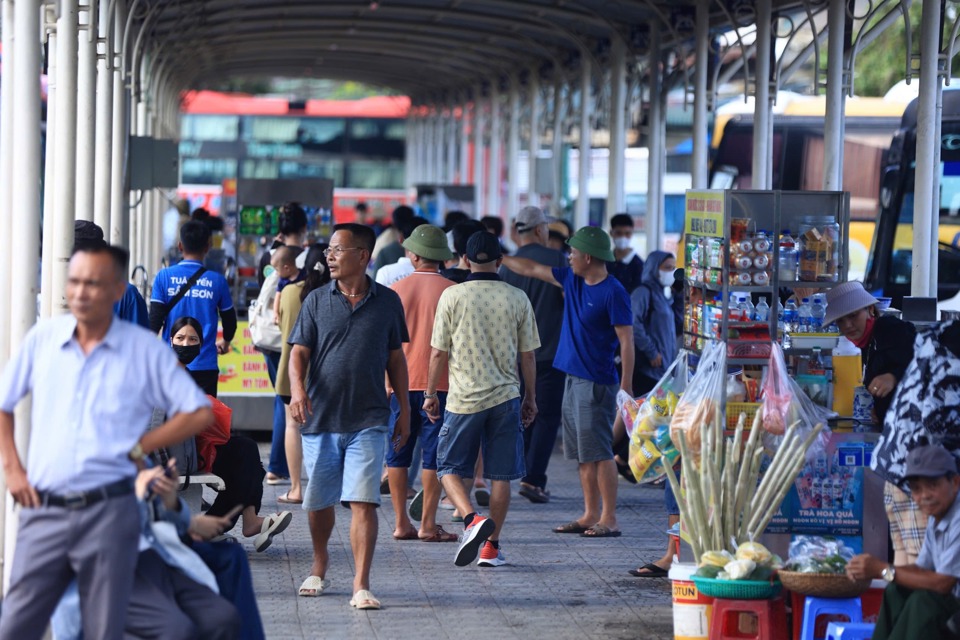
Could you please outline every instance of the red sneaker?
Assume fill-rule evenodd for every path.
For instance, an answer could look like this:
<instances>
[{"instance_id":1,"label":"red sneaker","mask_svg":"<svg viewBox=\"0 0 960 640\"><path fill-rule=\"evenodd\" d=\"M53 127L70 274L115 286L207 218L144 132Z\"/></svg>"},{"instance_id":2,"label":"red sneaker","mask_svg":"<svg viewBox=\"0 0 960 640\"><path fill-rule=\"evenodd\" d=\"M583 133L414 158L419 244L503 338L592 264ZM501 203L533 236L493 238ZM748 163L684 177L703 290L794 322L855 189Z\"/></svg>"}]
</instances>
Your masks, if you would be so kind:
<instances>
[{"instance_id":1,"label":"red sneaker","mask_svg":"<svg viewBox=\"0 0 960 640\"><path fill-rule=\"evenodd\" d=\"M479 566L494 567L506 565L507 563L501 549L497 548L487 539L481 548L477 565Z\"/></svg>"}]
</instances>

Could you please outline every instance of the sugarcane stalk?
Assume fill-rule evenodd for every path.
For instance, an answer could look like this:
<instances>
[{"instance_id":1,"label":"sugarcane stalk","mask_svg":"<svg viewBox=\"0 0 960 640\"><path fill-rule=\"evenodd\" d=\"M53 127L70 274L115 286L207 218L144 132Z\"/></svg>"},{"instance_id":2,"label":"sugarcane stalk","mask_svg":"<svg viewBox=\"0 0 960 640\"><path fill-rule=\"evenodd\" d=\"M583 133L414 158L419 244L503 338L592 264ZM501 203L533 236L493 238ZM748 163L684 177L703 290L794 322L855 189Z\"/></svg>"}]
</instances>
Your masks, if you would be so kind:
<instances>
[{"instance_id":1,"label":"sugarcane stalk","mask_svg":"<svg viewBox=\"0 0 960 640\"><path fill-rule=\"evenodd\" d=\"M756 509L763 504L768 495L772 490L773 480L779 467L784 459L785 452L791 449L797 427L799 423L795 423L787 429L784 439L776 453L761 483L759 491L750 504L752 510Z\"/></svg>"},{"instance_id":2,"label":"sugarcane stalk","mask_svg":"<svg viewBox=\"0 0 960 640\"><path fill-rule=\"evenodd\" d=\"M695 464L690 455L686 440L686 435L684 432L676 443L681 452L681 461L686 487L685 496L687 503L687 509L690 516L690 534L702 551L704 541L704 524L701 511L702 505L697 494L698 479Z\"/></svg>"},{"instance_id":3,"label":"sugarcane stalk","mask_svg":"<svg viewBox=\"0 0 960 640\"><path fill-rule=\"evenodd\" d=\"M741 496L742 502L738 508L741 518L737 537L739 543L746 539L748 524L753 512L749 508L749 504L748 495L750 491L756 492L759 473L764 453L763 449L756 449L753 453L749 468L750 468L747 478L747 483L742 487L743 495Z\"/></svg>"},{"instance_id":4,"label":"sugarcane stalk","mask_svg":"<svg viewBox=\"0 0 960 640\"><path fill-rule=\"evenodd\" d=\"M725 478L725 492L723 497L724 505L724 546L729 549L737 524L736 520L735 505L735 474L736 464L735 459L736 455L735 452L738 448L734 441L732 440L727 443L727 463L724 468Z\"/></svg>"},{"instance_id":5,"label":"sugarcane stalk","mask_svg":"<svg viewBox=\"0 0 960 640\"><path fill-rule=\"evenodd\" d=\"M677 499L681 518L684 522L688 532L687 541L690 545L697 562L699 562L703 552L699 539L696 534L688 500L681 489L680 483L676 476L672 465L664 464L666 476L673 492Z\"/></svg>"},{"instance_id":6,"label":"sugarcane stalk","mask_svg":"<svg viewBox=\"0 0 960 640\"><path fill-rule=\"evenodd\" d=\"M762 411L762 407L757 412L754 418L752 430L740 454L740 458L744 463L740 465L736 484L735 507L734 507L737 520L741 520L747 494L751 489L747 482L750 476L752 468L754 447L757 441ZM741 536L742 525L737 521L736 529L738 540ZM738 438L737 443L739 449L740 442Z\"/></svg>"}]
</instances>

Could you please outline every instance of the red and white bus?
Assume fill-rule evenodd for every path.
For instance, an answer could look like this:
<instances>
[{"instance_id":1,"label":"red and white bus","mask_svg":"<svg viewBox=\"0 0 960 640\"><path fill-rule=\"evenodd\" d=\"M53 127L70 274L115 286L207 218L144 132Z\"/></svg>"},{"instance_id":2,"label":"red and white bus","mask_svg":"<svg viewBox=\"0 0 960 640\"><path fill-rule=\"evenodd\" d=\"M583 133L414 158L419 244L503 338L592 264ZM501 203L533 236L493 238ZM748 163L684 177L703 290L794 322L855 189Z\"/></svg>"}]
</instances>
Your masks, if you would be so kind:
<instances>
[{"instance_id":1,"label":"red and white bus","mask_svg":"<svg viewBox=\"0 0 960 640\"><path fill-rule=\"evenodd\" d=\"M202 204L208 207L219 205L218 191L224 180L251 178L267 179L328 178L334 180L334 217L336 222L354 221L354 206L360 201L367 202L370 215L377 217L388 215L396 206L409 202L404 188L406 115L410 107L409 98L401 96L381 96L352 101L326 100L291 101L285 98L265 97L194 90L183 98L180 148L181 196L189 199L192 206Z\"/></svg>"}]
</instances>

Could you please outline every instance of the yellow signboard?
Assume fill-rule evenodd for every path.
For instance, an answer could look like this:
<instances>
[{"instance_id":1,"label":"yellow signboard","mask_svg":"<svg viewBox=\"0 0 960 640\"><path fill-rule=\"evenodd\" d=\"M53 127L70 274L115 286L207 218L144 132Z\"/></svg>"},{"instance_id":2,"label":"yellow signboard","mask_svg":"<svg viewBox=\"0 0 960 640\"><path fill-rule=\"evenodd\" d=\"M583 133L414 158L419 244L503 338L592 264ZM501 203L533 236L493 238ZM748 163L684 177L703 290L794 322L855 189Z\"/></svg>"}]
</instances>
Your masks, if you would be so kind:
<instances>
[{"instance_id":1,"label":"yellow signboard","mask_svg":"<svg viewBox=\"0 0 960 640\"><path fill-rule=\"evenodd\" d=\"M219 356L218 361L219 370L218 395L273 396L275 392L270 380L264 355L253 345L247 321L239 321L235 337L227 354Z\"/></svg>"},{"instance_id":2,"label":"yellow signboard","mask_svg":"<svg viewBox=\"0 0 960 640\"><path fill-rule=\"evenodd\" d=\"M687 190L686 195L685 220L685 234L723 238L724 234L724 195L722 191L697 191Z\"/></svg>"}]
</instances>

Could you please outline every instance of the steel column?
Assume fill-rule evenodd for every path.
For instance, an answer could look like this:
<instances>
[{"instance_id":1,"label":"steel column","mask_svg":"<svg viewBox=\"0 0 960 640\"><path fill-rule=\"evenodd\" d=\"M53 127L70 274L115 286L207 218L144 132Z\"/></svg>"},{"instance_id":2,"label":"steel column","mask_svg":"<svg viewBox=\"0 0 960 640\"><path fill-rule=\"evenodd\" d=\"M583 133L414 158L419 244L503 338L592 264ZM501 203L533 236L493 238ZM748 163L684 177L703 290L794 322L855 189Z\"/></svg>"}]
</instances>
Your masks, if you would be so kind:
<instances>
[{"instance_id":1,"label":"steel column","mask_svg":"<svg viewBox=\"0 0 960 640\"><path fill-rule=\"evenodd\" d=\"M709 29L709 8L710 0L696 0L695 31L696 48L694 82L693 146L691 174L693 189L702 189L708 186L708 80L710 34Z\"/></svg>"},{"instance_id":2,"label":"steel column","mask_svg":"<svg viewBox=\"0 0 960 640\"><path fill-rule=\"evenodd\" d=\"M446 162L445 179L446 184L453 184L457 176L457 168L458 152L457 148L458 134L458 124L455 112L456 108L455 103L451 102L448 106L445 121Z\"/></svg>"},{"instance_id":3,"label":"steel column","mask_svg":"<svg viewBox=\"0 0 960 640\"><path fill-rule=\"evenodd\" d=\"M86 0L83 10L79 12L78 22L84 26L78 32L78 42L76 134L76 198L74 208L75 219L93 220L94 216L95 133L96 91L97 80L96 39L97 26L94 22L96 0Z\"/></svg>"},{"instance_id":4,"label":"steel column","mask_svg":"<svg viewBox=\"0 0 960 640\"><path fill-rule=\"evenodd\" d=\"M620 37L615 36L612 43L610 76L611 88L610 113L610 135L608 165L608 190L606 206L606 215L602 225L607 228L610 217L625 210L625 188L626 116L626 48Z\"/></svg>"},{"instance_id":5,"label":"steel column","mask_svg":"<svg viewBox=\"0 0 960 640\"><path fill-rule=\"evenodd\" d=\"M128 195L125 177L126 146L129 127L129 99L124 83L122 59L126 54L123 48L122 30L126 22L126 14L123 1L119 0L114 18L114 35L112 53L114 60L112 77L113 89L112 96L111 133L110 192L110 216L109 239L111 243L132 249L129 239L129 222ZM136 264L131 260L132 267Z\"/></svg>"},{"instance_id":6,"label":"steel column","mask_svg":"<svg viewBox=\"0 0 960 640\"><path fill-rule=\"evenodd\" d=\"M459 122L459 155L457 177L457 183L463 185L470 184L470 173L469 169L470 155L470 130L468 116L470 111L469 96L465 96L461 106Z\"/></svg>"},{"instance_id":7,"label":"steel column","mask_svg":"<svg viewBox=\"0 0 960 640\"><path fill-rule=\"evenodd\" d=\"M111 239L110 213L112 145L113 76L114 71L112 45L112 15L101 7L98 15L99 19L98 32L102 46L98 45L97 70L96 105L95 161L94 178L94 221L103 229L107 240Z\"/></svg>"},{"instance_id":8,"label":"steel column","mask_svg":"<svg viewBox=\"0 0 960 640\"><path fill-rule=\"evenodd\" d=\"M663 227L664 212L663 180L665 148L665 113L661 66L662 58L660 29L655 25L650 26L651 39L649 59L649 97L648 132L648 185L646 223L646 253L660 247Z\"/></svg>"},{"instance_id":9,"label":"steel column","mask_svg":"<svg viewBox=\"0 0 960 640\"><path fill-rule=\"evenodd\" d=\"M57 58L58 40L56 28L56 14L54 5L46 5L44 12L47 31L47 98L45 155L42 236L40 297L40 318L48 318L52 315L53 299L53 282L55 234L55 194L57 186L54 157L56 153L57 135L56 118L58 74L56 62Z\"/></svg>"},{"instance_id":10,"label":"steel column","mask_svg":"<svg viewBox=\"0 0 960 640\"><path fill-rule=\"evenodd\" d=\"M487 186L488 192L486 208L483 214L493 216L501 216L501 192L502 178L501 163L502 141L502 122L500 92L497 79L491 83L490 114L490 140L489 145Z\"/></svg>"},{"instance_id":11,"label":"steel column","mask_svg":"<svg viewBox=\"0 0 960 640\"><path fill-rule=\"evenodd\" d=\"M911 296L937 296L938 229L939 219L939 152L940 140L936 137L937 125L942 107L938 99L941 81L938 71L940 16L940 0L923 0L920 39L919 99L917 111L917 124L912 274Z\"/></svg>"},{"instance_id":12,"label":"steel column","mask_svg":"<svg viewBox=\"0 0 960 640\"><path fill-rule=\"evenodd\" d=\"M564 185L563 176L563 163L562 155L564 151L563 139L564 129L564 121L566 117L566 102L563 96L564 86L561 80L554 86L553 103L554 116L553 137L551 147L552 177L553 188L552 197L552 203L554 214L559 215L562 205L562 201L567 195Z\"/></svg>"},{"instance_id":13,"label":"steel column","mask_svg":"<svg viewBox=\"0 0 960 640\"><path fill-rule=\"evenodd\" d=\"M528 151L528 179L527 204L533 206L539 206L539 194L537 190L537 162L540 146L540 94L539 71L536 67L530 70L529 83L530 123Z\"/></svg>"},{"instance_id":14,"label":"steel column","mask_svg":"<svg viewBox=\"0 0 960 640\"><path fill-rule=\"evenodd\" d=\"M473 128L473 181L475 190L474 195L474 213L475 217L483 216L484 193L485 183L483 179L484 169L484 118L482 102L482 87L478 87L474 94L474 104L472 124Z\"/></svg>"},{"instance_id":15,"label":"steel column","mask_svg":"<svg viewBox=\"0 0 960 640\"><path fill-rule=\"evenodd\" d=\"M55 190L53 252L51 291L53 315L67 312L65 292L68 265L73 241L73 224L76 217L76 196L77 112L78 86L77 80L78 66L78 0L61 0L57 23L58 43L57 52L58 82L56 116L56 153L52 159L55 163Z\"/></svg>"},{"instance_id":16,"label":"steel column","mask_svg":"<svg viewBox=\"0 0 960 640\"><path fill-rule=\"evenodd\" d=\"M589 56L586 51L581 53L579 147L578 194L576 202L574 217L574 228L578 229L589 224L589 188L588 190L591 156L591 141L592 127L590 122L591 104L591 65Z\"/></svg>"},{"instance_id":17,"label":"steel column","mask_svg":"<svg viewBox=\"0 0 960 640\"><path fill-rule=\"evenodd\" d=\"M845 92L844 83L844 48L846 13L846 0L829 0L828 13L828 54L824 132L824 169L823 186L824 190L842 190L842 180L844 124Z\"/></svg>"},{"instance_id":18,"label":"steel column","mask_svg":"<svg viewBox=\"0 0 960 640\"><path fill-rule=\"evenodd\" d=\"M510 80L510 88L508 102L509 126L507 153L508 178L506 211L503 217L507 224L508 230L510 221L519 210L519 172L520 160L519 156L520 146L520 95L519 78L514 74Z\"/></svg>"},{"instance_id":19,"label":"steel column","mask_svg":"<svg viewBox=\"0 0 960 640\"><path fill-rule=\"evenodd\" d=\"M427 112L422 122L423 130L424 160L423 165L425 181L432 184L437 183L437 179L434 171L435 167L435 153L436 149L435 140L435 132L433 107L427 106Z\"/></svg>"},{"instance_id":20,"label":"steel column","mask_svg":"<svg viewBox=\"0 0 960 640\"><path fill-rule=\"evenodd\" d=\"M14 106L13 86L14 82L13 64L9 64L5 75L9 74L4 82L0 83L0 237L10 238L13 206L12 191L12 177L14 153L14 138L13 134ZM12 277L12 257L10 251L2 251L0 255L0 327L9 327L11 310L10 288ZM15 29L15 6L13 0L2 0L0 7L3 22L2 39L3 51L13 52L15 45L14 33ZM9 355L10 333L8 329L0 328L0 363L5 363Z\"/></svg>"},{"instance_id":21,"label":"steel column","mask_svg":"<svg viewBox=\"0 0 960 640\"><path fill-rule=\"evenodd\" d=\"M772 37L772 14L770 2L756 2L756 30L755 81L755 104L753 132L752 188L767 190L772 188L771 113L770 84Z\"/></svg>"}]
</instances>

